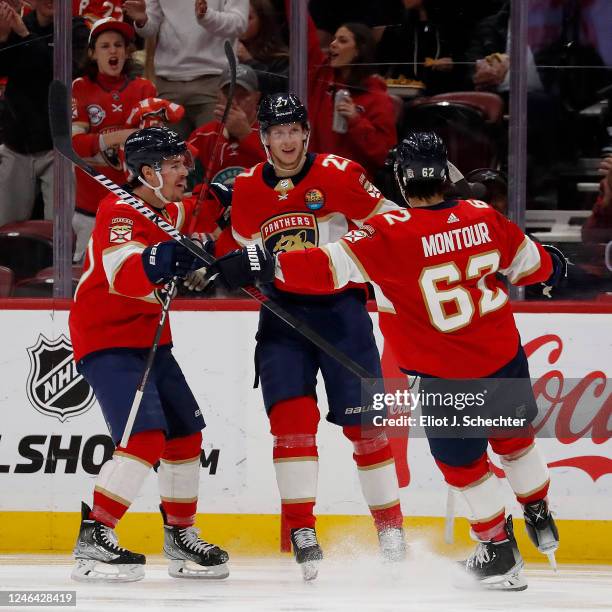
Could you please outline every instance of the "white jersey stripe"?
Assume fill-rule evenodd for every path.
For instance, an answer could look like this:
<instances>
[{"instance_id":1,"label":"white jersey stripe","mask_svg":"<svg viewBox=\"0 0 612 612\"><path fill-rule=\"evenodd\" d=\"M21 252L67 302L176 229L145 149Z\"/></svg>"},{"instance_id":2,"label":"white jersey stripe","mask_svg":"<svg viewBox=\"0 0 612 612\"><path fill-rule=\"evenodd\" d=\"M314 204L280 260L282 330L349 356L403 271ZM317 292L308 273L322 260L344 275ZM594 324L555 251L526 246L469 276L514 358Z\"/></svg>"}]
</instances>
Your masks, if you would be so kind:
<instances>
[{"instance_id":1,"label":"white jersey stripe","mask_svg":"<svg viewBox=\"0 0 612 612\"><path fill-rule=\"evenodd\" d=\"M120 245L106 249L103 253L103 266L109 285L109 291L116 292L114 285L114 280L121 267L128 257L134 254L141 254L145 248L144 244L135 241L131 241Z\"/></svg>"},{"instance_id":2,"label":"white jersey stripe","mask_svg":"<svg viewBox=\"0 0 612 612\"><path fill-rule=\"evenodd\" d=\"M521 279L535 272L541 266L541 257L536 245L530 238L526 237L525 238L515 255L510 265L504 269L500 269L501 273L507 276L512 284L516 284Z\"/></svg>"}]
</instances>

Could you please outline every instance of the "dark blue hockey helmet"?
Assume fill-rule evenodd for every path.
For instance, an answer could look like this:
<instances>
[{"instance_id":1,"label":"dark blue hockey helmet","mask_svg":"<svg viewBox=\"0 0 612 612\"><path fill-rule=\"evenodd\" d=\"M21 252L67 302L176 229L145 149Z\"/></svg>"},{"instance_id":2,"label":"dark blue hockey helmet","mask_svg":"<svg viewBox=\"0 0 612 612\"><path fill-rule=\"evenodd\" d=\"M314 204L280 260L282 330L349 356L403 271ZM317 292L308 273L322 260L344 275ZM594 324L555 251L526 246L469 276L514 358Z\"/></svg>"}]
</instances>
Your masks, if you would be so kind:
<instances>
[{"instance_id":1,"label":"dark blue hockey helmet","mask_svg":"<svg viewBox=\"0 0 612 612\"><path fill-rule=\"evenodd\" d=\"M184 140L175 132L165 127L150 127L136 131L127 138L124 145L126 165L132 178L139 176L143 166L147 165L160 172L162 161L181 155L186 157L185 165L192 168L193 162L191 154Z\"/></svg>"},{"instance_id":2,"label":"dark blue hockey helmet","mask_svg":"<svg viewBox=\"0 0 612 612\"><path fill-rule=\"evenodd\" d=\"M276 93L265 96L260 103L258 110L257 117L260 125L260 129L262 133L266 131L272 126L292 123L300 123L305 129L309 129L308 116L306 108L295 94L291 93Z\"/></svg>"},{"instance_id":3,"label":"dark blue hockey helmet","mask_svg":"<svg viewBox=\"0 0 612 612\"><path fill-rule=\"evenodd\" d=\"M393 167L396 180L403 197L408 202L409 185L418 182L446 181L448 177L448 163L446 146L441 138L434 131L415 131L408 134L395 149Z\"/></svg>"}]
</instances>

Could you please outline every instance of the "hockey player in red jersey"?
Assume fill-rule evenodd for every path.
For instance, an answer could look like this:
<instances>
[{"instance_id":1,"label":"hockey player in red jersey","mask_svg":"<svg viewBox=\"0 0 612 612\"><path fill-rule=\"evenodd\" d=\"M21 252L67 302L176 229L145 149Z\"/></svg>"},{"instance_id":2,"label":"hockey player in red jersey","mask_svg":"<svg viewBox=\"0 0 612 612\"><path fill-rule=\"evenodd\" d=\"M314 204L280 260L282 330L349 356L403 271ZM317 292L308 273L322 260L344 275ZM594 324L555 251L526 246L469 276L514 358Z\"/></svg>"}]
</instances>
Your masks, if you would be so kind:
<instances>
[{"instance_id":1,"label":"hockey player in red jersey","mask_svg":"<svg viewBox=\"0 0 612 612\"><path fill-rule=\"evenodd\" d=\"M128 136L138 128L150 126L134 122L135 114L142 116L142 101L149 100L157 106L149 114L156 112L157 125L162 125L172 111L170 102L157 99L155 86L147 79L130 76L129 48L135 36L131 25L108 17L96 22L89 35L89 61L84 76L74 81L72 94L73 144L76 152L100 172L121 185L127 177L118 151ZM74 262L81 262L94 224L96 211L99 203L106 194L106 189L77 168L76 173L76 203L73 225L76 236Z\"/></svg>"},{"instance_id":2,"label":"hockey player in red jersey","mask_svg":"<svg viewBox=\"0 0 612 612\"><path fill-rule=\"evenodd\" d=\"M76 291L69 324L77 369L91 385L117 448L111 459L102 466L95 485L92 508L83 502L81 528L74 551L77 562L72 574L74 579L85 581L131 581L143 578L144 556L119 547L113 530L137 495L151 468L159 462L158 479L164 523L164 553L169 560L169 572L172 577L225 578L228 574L226 552L200 539L194 525L197 510L203 419L200 408L171 352L172 340L169 324L166 320L147 386L127 445L119 446L135 391L143 374L146 357L159 322L161 294L166 283L174 277L185 278L192 286L201 281L203 276L196 259L184 247L115 195L109 195L100 204L93 233L88 245L83 275ZM183 200L191 157L185 144L176 133L164 128L155 127L136 131L125 142L126 162L130 171L132 193L181 232L190 225L195 200Z\"/></svg>"},{"instance_id":3,"label":"hockey player in red jersey","mask_svg":"<svg viewBox=\"0 0 612 612\"><path fill-rule=\"evenodd\" d=\"M316 248L276 254L276 286L290 286L296 291L336 291L353 283L374 283L381 329L404 372L420 378L422 392L442 392L450 379L493 379L494 394L487 398L487 408L494 414L504 410L528 415L524 427L510 435L478 437L437 436L438 430L426 426L431 451L447 483L460 492L470 511L471 530L480 542L464 568L485 587L516 590L527 588L520 571L523 564L513 533L511 517L506 518L503 497L487 457L487 443L500 456L507 480L523 506L528 534L541 552L552 555L558 546L558 533L547 503L549 476L547 464L537 448L529 422L536 407L530 382L528 365L515 324L505 285L495 274L503 274L516 286L543 282L553 286L565 271L566 261L555 247L544 247L530 240L519 228L482 201L444 199L447 171L446 147L434 132L410 134L399 146L395 167L396 179L409 207L375 216L360 228L347 232L341 240ZM231 276L236 268L231 259L245 260L245 253L237 253L216 264L215 270ZM270 254L260 252L260 267L268 270ZM249 274L251 282L259 277L256 269ZM440 413L427 408L434 417Z\"/></svg>"},{"instance_id":4,"label":"hockey player in red jersey","mask_svg":"<svg viewBox=\"0 0 612 612\"><path fill-rule=\"evenodd\" d=\"M263 308L261 312L256 351L256 363L274 442L273 457L284 517L290 528L294 553L306 579L314 579L322 553L316 538L314 508L316 497L318 466L316 434L320 417L316 394L316 378L319 369L325 382L329 409L327 420L341 427L344 434L352 443L362 489L377 528L382 552L387 558L401 558L405 553L398 485L390 446L384 434L374 438L362 438L360 426L362 401L360 380ZM380 211L397 209L366 178L363 168L352 161L332 155L306 153L310 129L305 107L295 95L280 93L263 98L258 113L262 141L269 159L238 175L235 179L230 228L239 245L260 245L277 254L336 241L350 228L356 228ZM349 354L376 377L380 377L380 360L373 333L371 320L365 307L366 287L362 281L340 289L328 288L296 289L289 283L270 289L274 299L285 309L304 321L338 348Z\"/></svg>"}]
</instances>

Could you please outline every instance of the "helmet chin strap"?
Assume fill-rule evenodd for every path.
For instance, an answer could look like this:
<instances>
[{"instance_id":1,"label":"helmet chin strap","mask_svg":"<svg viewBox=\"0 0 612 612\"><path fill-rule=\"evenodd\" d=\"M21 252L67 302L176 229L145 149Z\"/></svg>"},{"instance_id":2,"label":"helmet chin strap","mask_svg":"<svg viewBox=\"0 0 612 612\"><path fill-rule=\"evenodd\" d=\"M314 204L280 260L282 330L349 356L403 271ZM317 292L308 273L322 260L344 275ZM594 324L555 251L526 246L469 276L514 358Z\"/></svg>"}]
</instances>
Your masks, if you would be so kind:
<instances>
[{"instance_id":1,"label":"helmet chin strap","mask_svg":"<svg viewBox=\"0 0 612 612\"><path fill-rule=\"evenodd\" d=\"M165 204L169 204L170 200L166 199L161 190L162 190L164 185L164 181L160 170L155 169L155 174L159 184L159 186L155 187L149 183L140 175L138 176L138 180L144 185L152 190L158 199L162 201Z\"/></svg>"},{"instance_id":2,"label":"helmet chin strap","mask_svg":"<svg viewBox=\"0 0 612 612\"><path fill-rule=\"evenodd\" d=\"M410 203L409 199L406 195L405 191L399 172L401 171L399 167L399 163L397 161L394 165L394 174L399 188L403 198L405 202L408 207L413 207Z\"/></svg>"}]
</instances>

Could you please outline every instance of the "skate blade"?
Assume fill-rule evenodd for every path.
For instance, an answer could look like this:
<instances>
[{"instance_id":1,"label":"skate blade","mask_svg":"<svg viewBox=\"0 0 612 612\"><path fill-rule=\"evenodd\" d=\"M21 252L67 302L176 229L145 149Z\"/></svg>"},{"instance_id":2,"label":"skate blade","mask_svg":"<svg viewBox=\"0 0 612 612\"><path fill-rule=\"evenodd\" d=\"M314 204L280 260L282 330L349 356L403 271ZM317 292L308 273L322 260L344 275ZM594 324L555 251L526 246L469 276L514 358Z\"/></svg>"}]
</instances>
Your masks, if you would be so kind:
<instances>
[{"instance_id":1,"label":"skate blade","mask_svg":"<svg viewBox=\"0 0 612 612\"><path fill-rule=\"evenodd\" d=\"M229 575L229 569L225 563L211 566L203 566L188 560L170 560L168 567L168 572L170 576L176 578L199 579L226 579Z\"/></svg>"},{"instance_id":2,"label":"skate blade","mask_svg":"<svg viewBox=\"0 0 612 612\"><path fill-rule=\"evenodd\" d=\"M501 578L501 580L493 582L481 582L482 588L486 590L505 591L522 591L528 589L528 584L525 578L519 573L507 575Z\"/></svg>"},{"instance_id":3,"label":"skate blade","mask_svg":"<svg viewBox=\"0 0 612 612\"><path fill-rule=\"evenodd\" d=\"M558 567L554 551L550 552L545 552L546 555L553 571L556 572L558 571Z\"/></svg>"},{"instance_id":4,"label":"skate blade","mask_svg":"<svg viewBox=\"0 0 612 612\"><path fill-rule=\"evenodd\" d=\"M318 575L318 568L321 560L312 560L300 564L300 567L304 581L310 582L316 579Z\"/></svg>"},{"instance_id":5,"label":"skate blade","mask_svg":"<svg viewBox=\"0 0 612 612\"><path fill-rule=\"evenodd\" d=\"M521 572L524 563L518 563L505 574L481 579L466 572L465 563L459 561L454 573L452 583L453 587L460 590L476 591L489 590L514 591L521 591L527 589L528 585Z\"/></svg>"},{"instance_id":6,"label":"skate blade","mask_svg":"<svg viewBox=\"0 0 612 612\"><path fill-rule=\"evenodd\" d=\"M109 583L132 582L138 581L144 578L144 565L140 564L120 564L114 565L95 560L81 559L77 559L76 563L71 574L72 579L79 582L96 583Z\"/></svg>"}]
</instances>

